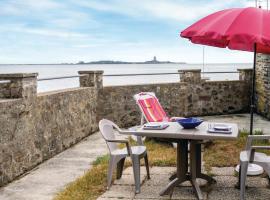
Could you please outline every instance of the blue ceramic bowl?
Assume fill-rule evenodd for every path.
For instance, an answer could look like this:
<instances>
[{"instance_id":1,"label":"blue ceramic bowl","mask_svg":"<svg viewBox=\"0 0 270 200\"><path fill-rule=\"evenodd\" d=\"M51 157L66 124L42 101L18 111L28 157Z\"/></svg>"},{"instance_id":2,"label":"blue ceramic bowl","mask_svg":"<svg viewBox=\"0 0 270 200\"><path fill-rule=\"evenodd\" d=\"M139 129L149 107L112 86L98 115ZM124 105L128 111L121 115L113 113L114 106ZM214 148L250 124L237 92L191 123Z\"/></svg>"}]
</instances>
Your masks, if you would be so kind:
<instances>
[{"instance_id":1,"label":"blue ceramic bowl","mask_svg":"<svg viewBox=\"0 0 270 200\"><path fill-rule=\"evenodd\" d=\"M200 125L203 121L202 119L196 118L195 117L191 117L191 118L178 119L177 122L185 129L192 129Z\"/></svg>"}]
</instances>

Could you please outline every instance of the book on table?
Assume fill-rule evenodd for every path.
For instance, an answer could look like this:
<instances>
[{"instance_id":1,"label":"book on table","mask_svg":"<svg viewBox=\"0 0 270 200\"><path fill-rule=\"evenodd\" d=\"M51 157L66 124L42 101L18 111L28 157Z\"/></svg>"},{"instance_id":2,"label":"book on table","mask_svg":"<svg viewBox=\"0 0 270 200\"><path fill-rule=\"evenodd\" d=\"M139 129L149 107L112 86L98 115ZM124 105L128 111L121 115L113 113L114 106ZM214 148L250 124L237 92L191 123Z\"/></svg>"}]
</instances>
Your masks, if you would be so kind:
<instances>
[{"instance_id":1,"label":"book on table","mask_svg":"<svg viewBox=\"0 0 270 200\"><path fill-rule=\"evenodd\" d=\"M166 129L169 125L168 123L160 122L151 122L147 123L143 125L143 129L148 130L161 130Z\"/></svg>"}]
</instances>

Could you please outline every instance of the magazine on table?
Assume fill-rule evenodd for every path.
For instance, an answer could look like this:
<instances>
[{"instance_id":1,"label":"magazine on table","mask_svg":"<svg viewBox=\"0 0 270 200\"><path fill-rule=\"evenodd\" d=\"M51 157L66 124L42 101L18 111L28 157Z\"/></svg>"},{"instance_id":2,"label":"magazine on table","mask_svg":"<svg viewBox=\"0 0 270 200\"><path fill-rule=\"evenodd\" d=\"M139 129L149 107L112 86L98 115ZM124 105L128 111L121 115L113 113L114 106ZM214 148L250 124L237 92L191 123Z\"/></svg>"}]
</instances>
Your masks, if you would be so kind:
<instances>
[{"instance_id":1,"label":"magazine on table","mask_svg":"<svg viewBox=\"0 0 270 200\"><path fill-rule=\"evenodd\" d=\"M150 122L145 124L144 123L143 129L148 130L161 130L166 129L169 125L168 123L160 122Z\"/></svg>"}]
</instances>

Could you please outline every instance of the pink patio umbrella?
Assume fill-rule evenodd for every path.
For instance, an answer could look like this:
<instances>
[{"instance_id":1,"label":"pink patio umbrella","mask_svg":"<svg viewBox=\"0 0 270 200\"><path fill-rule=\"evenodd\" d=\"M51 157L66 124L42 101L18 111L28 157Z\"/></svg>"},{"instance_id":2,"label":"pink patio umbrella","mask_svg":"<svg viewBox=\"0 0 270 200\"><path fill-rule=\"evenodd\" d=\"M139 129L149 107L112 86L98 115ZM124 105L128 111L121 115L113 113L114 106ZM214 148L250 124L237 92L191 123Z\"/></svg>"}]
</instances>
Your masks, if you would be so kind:
<instances>
[{"instance_id":1,"label":"pink patio umbrella","mask_svg":"<svg viewBox=\"0 0 270 200\"><path fill-rule=\"evenodd\" d=\"M224 48L228 47L228 49L254 52L252 87L252 94L250 106L250 135L253 131L253 116L255 105L255 89L256 67L256 53L263 53L270 54L270 11L259 8L234 8L220 11L207 16L200 20L181 32L181 37L188 38L192 43ZM262 168L260 166L250 165L248 168L248 174L259 174L263 172Z\"/></svg>"},{"instance_id":2,"label":"pink patio umbrella","mask_svg":"<svg viewBox=\"0 0 270 200\"><path fill-rule=\"evenodd\" d=\"M236 8L228 9L216 12L205 17L200 20L192 25L181 32L180 36L189 39L192 43L224 48L228 47L228 49L254 52L253 74L252 85L252 93L250 109L251 118L250 119L250 135L253 131L253 116L255 105L254 106L255 100L255 85L256 53L263 53L270 54L270 11L259 8L254 8L250 7L248 8Z\"/></svg>"}]
</instances>

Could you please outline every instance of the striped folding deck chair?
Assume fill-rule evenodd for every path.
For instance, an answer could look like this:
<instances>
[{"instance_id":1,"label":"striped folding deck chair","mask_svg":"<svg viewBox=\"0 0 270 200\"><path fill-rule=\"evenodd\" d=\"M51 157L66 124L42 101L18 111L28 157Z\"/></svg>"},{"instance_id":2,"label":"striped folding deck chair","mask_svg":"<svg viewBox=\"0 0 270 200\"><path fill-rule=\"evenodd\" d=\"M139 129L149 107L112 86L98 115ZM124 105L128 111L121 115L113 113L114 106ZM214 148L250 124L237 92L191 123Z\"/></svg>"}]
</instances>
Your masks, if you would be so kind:
<instances>
[{"instance_id":1,"label":"striped folding deck chair","mask_svg":"<svg viewBox=\"0 0 270 200\"><path fill-rule=\"evenodd\" d=\"M181 117L173 117L169 118L159 102L159 101L153 92L142 92L135 95L134 94L134 98L142 113L141 124L141 125L144 124L145 121L150 122L156 122L169 121L173 121L178 118L183 118Z\"/></svg>"}]
</instances>

